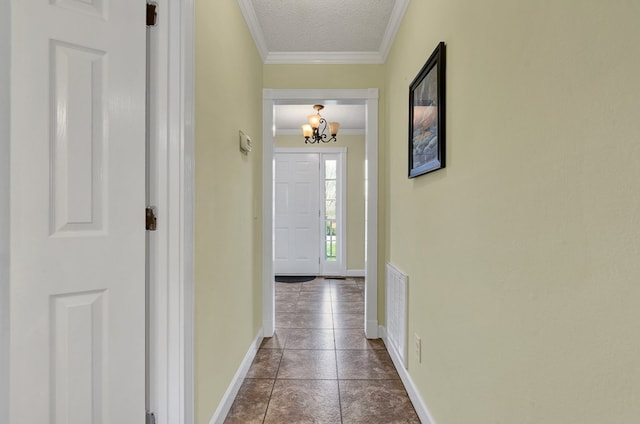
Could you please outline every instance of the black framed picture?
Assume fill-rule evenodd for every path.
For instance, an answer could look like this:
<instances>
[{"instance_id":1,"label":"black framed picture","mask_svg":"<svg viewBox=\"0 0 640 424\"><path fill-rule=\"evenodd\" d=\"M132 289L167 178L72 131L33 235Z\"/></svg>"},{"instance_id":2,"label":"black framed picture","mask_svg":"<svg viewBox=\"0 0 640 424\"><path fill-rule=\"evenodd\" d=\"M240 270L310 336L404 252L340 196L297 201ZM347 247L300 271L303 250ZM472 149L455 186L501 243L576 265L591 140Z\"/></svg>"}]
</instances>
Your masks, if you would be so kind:
<instances>
[{"instance_id":1,"label":"black framed picture","mask_svg":"<svg viewBox=\"0 0 640 424\"><path fill-rule=\"evenodd\" d=\"M409 116L408 177L413 178L445 167L445 42L440 42L411 84L409 96Z\"/></svg>"}]
</instances>

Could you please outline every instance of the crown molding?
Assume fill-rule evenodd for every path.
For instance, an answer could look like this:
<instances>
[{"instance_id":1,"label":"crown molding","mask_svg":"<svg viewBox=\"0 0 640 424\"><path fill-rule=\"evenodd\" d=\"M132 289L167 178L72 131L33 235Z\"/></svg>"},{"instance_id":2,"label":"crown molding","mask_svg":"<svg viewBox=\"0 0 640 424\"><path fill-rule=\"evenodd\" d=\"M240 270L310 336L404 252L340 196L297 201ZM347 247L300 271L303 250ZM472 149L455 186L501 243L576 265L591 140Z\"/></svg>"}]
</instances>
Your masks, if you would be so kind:
<instances>
[{"instance_id":1,"label":"crown molding","mask_svg":"<svg viewBox=\"0 0 640 424\"><path fill-rule=\"evenodd\" d=\"M236 0L264 64L383 64L388 56L397 32L408 7L410 0L396 0L386 29L382 39L379 51L327 52L270 52L251 0Z\"/></svg>"},{"instance_id":2,"label":"crown molding","mask_svg":"<svg viewBox=\"0 0 640 424\"><path fill-rule=\"evenodd\" d=\"M264 62L266 64L380 64L384 63L384 59L379 52L269 52Z\"/></svg>"},{"instance_id":3,"label":"crown molding","mask_svg":"<svg viewBox=\"0 0 640 424\"><path fill-rule=\"evenodd\" d=\"M260 25L251 0L237 0L239 6L246 22L255 44L255 45L264 63L268 53L267 45Z\"/></svg>"},{"instance_id":4,"label":"crown molding","mask_svg":"<svg viewBox=\"0 0 640 424\"><path fill-rule=\"evenodd\" d=\"M382 63L386 62L387 57L390 51L401 23L408 8L409 2L411 0L396 0L395 4L390 16L389 22L382 40L379 53L382 59Z\"/></svg>"}]
</instances>

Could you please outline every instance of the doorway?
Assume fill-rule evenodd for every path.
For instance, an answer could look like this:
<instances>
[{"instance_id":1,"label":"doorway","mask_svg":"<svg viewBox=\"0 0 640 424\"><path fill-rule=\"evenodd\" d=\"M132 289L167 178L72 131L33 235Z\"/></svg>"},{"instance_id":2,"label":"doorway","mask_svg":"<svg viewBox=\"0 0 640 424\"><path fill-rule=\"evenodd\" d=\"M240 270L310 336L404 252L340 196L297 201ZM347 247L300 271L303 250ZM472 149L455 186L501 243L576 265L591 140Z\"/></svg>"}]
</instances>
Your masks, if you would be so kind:
<instances>
[{"instance_id":1,"label":"doorway","mask_svg":"<svg viewBox=\"0 0 640 424\"><path fill-rule=\"evenodd\" d=\"M282 104L319 103L329 99L339 104L361 104L365 106L366 121L365 138L366 149L365 158L365 246L365 304L364 325L367 338L378 338L377 299L378 282L377 275L377 243L378 139L378 89L337 90L285 90L263 89L263 96L263 273L263 335L270 338L274 333L275 315L274 271L273 266L274 251L273 240L273 209L274 205L273 184L274 134L274 106Z\"/></svg>"}]
</instances>

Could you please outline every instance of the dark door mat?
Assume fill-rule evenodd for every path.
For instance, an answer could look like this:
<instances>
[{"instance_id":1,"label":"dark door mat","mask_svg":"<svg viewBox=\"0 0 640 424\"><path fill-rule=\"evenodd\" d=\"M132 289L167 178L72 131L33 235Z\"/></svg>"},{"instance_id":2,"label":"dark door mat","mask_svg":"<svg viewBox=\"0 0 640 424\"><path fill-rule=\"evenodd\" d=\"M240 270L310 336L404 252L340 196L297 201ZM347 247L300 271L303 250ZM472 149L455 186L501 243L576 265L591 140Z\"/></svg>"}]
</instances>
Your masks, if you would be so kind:
<instances>
[{"instance_id":1,"label":"dark door mat","mask_svg":"<svg viewBox=\"0 0 640 424\"><path fill-rule=\"evenodd\" d=\"M313 276L275 276L275 281L277 282L288 283L299 283L311 281L315 279L317 277Z\"/></svg>"}]
</instances>

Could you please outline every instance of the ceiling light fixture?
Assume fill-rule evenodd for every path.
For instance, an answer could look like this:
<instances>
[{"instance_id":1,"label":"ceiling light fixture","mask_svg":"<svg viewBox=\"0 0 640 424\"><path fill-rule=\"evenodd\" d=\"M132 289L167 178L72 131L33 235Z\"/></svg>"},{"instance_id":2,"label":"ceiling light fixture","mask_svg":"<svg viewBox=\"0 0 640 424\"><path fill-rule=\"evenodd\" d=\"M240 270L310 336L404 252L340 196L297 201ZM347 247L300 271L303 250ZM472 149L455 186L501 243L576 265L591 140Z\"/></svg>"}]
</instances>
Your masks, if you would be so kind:
<instances>
[{"instance_id":1,"label":"ceiling light fixture","mask_svg":"<svg viewBox=\"0 0 640 424\"><path fill-rule=\"evenodd\" d=\"M316 115L309 115L309 124L302 125L302 129L305 140L305 144L313 144L321 142L326 143L333 141L337 141L336 137L339 129L340 124L337 122L328 122L320 115L320 111L325 107L322 105L314 105L313 107L316 111ZM326 132L328 125L330 137Z\"/></svg>"}]
</instances>

